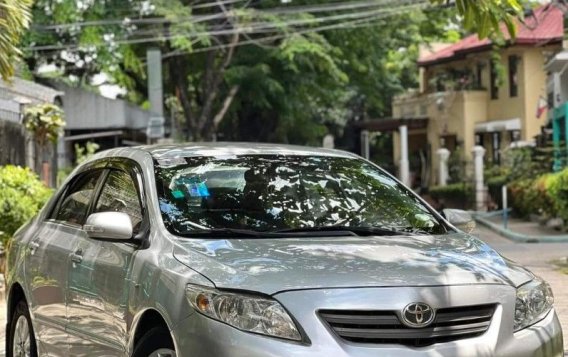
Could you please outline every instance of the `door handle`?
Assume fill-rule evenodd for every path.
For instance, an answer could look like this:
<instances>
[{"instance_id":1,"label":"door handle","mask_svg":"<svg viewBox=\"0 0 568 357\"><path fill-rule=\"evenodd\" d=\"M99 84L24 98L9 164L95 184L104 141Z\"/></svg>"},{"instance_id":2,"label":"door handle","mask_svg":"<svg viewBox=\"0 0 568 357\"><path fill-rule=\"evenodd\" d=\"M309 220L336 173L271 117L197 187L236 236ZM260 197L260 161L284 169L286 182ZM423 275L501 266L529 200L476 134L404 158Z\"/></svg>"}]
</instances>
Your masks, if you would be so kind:
<instances>
[{"instance_id":1,"label":"door handle","mask_svg":"<svg viewBox=\"0 0 568 357\"><path fill-rule=\"evenodd\" d=\"M81 263L83 259L83 254L81 248L74 253L71 254L71 261L75 263Z\"/></svg>"}]
</instances>

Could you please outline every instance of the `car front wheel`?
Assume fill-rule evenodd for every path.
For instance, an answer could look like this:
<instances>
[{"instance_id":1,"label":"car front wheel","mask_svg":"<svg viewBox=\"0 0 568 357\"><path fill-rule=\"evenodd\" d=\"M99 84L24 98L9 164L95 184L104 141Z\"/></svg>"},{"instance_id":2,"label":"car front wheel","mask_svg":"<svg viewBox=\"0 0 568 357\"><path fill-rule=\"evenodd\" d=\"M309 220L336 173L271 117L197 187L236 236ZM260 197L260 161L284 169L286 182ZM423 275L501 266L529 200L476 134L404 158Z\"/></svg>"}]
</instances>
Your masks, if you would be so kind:
<instances>
[{"instance_id":1,"label":"car front wheel","mask_svg":"<svg viewBox=\"0 0 568 357\"><path fill-rule=\"evenodd\" d=\"M170 334L166 329L158 327L150 330L141 338L134 351L133 357L176 357L175 348Z\"/></svg>"},{"instance_id":2,"label":"car front wheel","mask_svg":"<svg viewBox=\"0 0 568 357\"><path fill-rule=\"evenodd\" d=\"M23 301L20 301L17 305L13 313L11 320L9 334L9 342L8 357L37 357L37 348L27 304Z\"/></svg>"}]
</instances>

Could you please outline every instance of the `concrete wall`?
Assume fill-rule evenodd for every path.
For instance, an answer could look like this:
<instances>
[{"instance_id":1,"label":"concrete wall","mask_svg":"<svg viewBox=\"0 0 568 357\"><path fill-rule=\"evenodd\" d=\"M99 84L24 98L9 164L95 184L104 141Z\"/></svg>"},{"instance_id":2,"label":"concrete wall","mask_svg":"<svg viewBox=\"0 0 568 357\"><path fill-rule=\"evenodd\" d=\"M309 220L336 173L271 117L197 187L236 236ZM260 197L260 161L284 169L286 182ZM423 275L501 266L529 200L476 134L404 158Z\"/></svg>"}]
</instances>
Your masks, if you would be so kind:
<instances>
[{"instance_id":1,"label":"concrete wall","mask_svg":"<svg viewBox=\"0 0 568 357\"><path fill-rule=\"evenodd\" d=\"M541 127L546 124L546 119L544 115L539 119L536 117L539 98L542 96L546 98L547 75L544 69L545 61L545 57L543 53L547 49L543 48L531 48L526 50L523 57L524 69L523 77L527 79L524 83L524 91L525 93L523 106L524 110L524 115L522 118L522 129L521 136L522 140L531 140L541 132Z\"/></svg>"},{"instance_id":2,"label":"concrete wall","mask_svg":"<svg viewBox=\"0 0 568 357\"><path fill-rule=\"evenodd\" d=\"M90 92L77 88L66 87L62 88L65 92L65 96L63 99L63 105L66 117L66 130L91 129L99 129L122 128L126 127L126 119L125 106L122 100L112 100Z\"/></svg>"},{"instance_id":3,"label":"concrete wall","mask_svg":"<svg viewBox=\"0 0 568 357\"><path fill-rule=\"evenodd\" d=\"M525 98L527 85L535 85L534 81L527 80L525 73L536 71L531 62L527 65L524 54L529 48L513 48L502 51L501 60L505 70L503 82L498 91L498 99L490 99L488 109L488 115L486 121L497 120L502 120L518 118L525 118ZM509 77L509 56L519 56L521 60L518 64L518 94L515 98L510 96ZM541 63L541 68L535 69L544 72ZM490 74L488 69L488 76Z\"/></svg>"},{"instance_id":4,"label":"concrete wall","mask_svg":"<svg viewBox=\"0 0 568 357\"><path fill-rule=\"evenodd\" d=\"M65 94L62 101L67 123L65 130L81 130L112 129L128 128L129 129L142 129L146 127L151 115L150 112L139 108L123 100L118 100L106 98L96 93L88 91L84 89L58 85L58 89L63 90Z\"/></svg>"}]
</instances>

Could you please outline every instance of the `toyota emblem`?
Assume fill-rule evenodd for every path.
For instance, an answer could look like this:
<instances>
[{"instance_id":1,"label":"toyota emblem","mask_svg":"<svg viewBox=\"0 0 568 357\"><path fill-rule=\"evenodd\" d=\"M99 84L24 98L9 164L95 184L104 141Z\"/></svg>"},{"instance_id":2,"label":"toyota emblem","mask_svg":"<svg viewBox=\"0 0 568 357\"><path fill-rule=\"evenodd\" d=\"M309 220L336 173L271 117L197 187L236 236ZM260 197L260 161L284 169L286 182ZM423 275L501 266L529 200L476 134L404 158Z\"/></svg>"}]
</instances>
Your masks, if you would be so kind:
<instances>
[{"instance_id":1,"label":"toyota emblem","mask_svg":"<svg viewBox=\"0 0 568 357\"><path fill-rule=\"evenodd\" d=\"M428 304L422 303L411 303L403 309L402 314L402 319L404 324L410 327L415 328L421 328L429 326L433 321L435 317L435 312Z\"/></svg>"}]
</instances>

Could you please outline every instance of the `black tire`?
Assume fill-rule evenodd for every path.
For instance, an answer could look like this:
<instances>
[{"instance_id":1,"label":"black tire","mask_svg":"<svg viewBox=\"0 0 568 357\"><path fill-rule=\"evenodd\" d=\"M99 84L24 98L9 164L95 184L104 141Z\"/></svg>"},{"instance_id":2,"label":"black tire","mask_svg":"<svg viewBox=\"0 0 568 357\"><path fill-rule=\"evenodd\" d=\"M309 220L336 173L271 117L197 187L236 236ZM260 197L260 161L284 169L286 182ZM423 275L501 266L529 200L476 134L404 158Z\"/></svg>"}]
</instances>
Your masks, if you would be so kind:
<instances>
[{"instance_id":1,"label":"black tire","mask_svg":"<svg viewBox=\"0 0 568 357\"><path fill-rule=\"evenodd\" d=\"M26 301L19 301L15 308L10 320L9 332L8 339L6 355L8 357L19 357L13 353L14 340L15 336L16 327L19 319L23 317L27 323L27 327L29 332L30 350L30 357L37 357L37 345L28 307Z\"/></svg>"},{"instance_id":2,"label":"black tire","mask_svg":"<svg viewBox=\"0 0 568 357\"><path fill-rule=\"evenodd\" d=\"M161 327L157 327L150 330L143 335L140 340L134 348L133 357L149 357L153 353L158 350L163 349L172 350L175 354L175 348L170 334L168 330Z\"/></svg>"}]
</instances>

